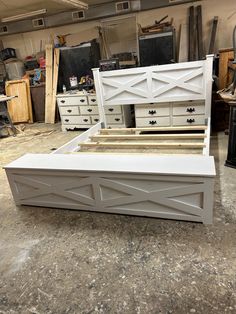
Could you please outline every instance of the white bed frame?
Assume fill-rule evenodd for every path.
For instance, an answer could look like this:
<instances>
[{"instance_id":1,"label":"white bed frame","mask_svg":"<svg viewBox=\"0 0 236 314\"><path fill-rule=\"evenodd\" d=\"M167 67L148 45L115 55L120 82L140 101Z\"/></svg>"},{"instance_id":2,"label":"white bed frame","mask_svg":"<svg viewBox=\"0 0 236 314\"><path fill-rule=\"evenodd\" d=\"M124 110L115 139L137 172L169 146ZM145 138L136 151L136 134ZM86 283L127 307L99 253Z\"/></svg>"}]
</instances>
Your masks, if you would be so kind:
<instances>
[{"instance_id":1,"label":"white bed frame","mask_svg":"<svg viewBox=\"0 0 236 314\"><path fill-rule=\"evenodd\" d=\"M213 56L207 56L206 60L194 62L102 72L97 69L93 69L99 109L100 119L99 123L50 154L28 154L11 163L5 167L14 199L17 205L27 205L73 209L125 214L202 222L206 224L212 224L213 194L215 170L213 157L209 156L210 132L210 119L212 76L212 64ZM201 155L183 154L174 154L170 155L153 153L108 153L80 152L82 146L91 141L91 137L99 133L106 134L106 118L103 106L114 105L147 104L189 100L200 100L205 102L205 112L206 122L204 126L190 127L186 129L199 129L204 131L204 143ZM171 127L159 129L172 131L179 129ZM134 134L138 134L138 129L127 129L128 133L132 130Z\"/></svg>"}]
</instances>

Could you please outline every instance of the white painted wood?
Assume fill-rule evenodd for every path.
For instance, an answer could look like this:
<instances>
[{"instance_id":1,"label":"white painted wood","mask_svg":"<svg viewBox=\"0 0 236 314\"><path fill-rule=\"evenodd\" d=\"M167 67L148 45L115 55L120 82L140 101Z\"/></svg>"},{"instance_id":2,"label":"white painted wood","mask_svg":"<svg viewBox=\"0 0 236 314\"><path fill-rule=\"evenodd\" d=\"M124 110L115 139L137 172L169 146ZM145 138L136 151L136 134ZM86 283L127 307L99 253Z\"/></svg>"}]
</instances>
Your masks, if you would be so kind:
<instances>
[{"instance_id":1,"label":"white painted wood","mask_svg":"<svg viewBox=\"0 0 236 314\"><path fill-rule=\"evenodd\" d=\"M168 104L163 104L165 105L159 104L153 104L147 105L149 104L143 105L135 105L135 116L138 117L150 117L165 116L169 116L171 112L170 109L170 105Z\"/></svg>"},{"instance_id":2,"label":"white painted wood","mask_svg":"<svg viewBox=\"0 0 236 314\"><path fill-rule=\"evenodd\" d=\"M91 153L71 155L65 155L58 152L53 154L27 154L12 162L5 167L5 169L39 169L44 170L48 169L57 170L86 171L92 171L133 173L171 175L200 176L213 177L215 174L214 160L212 156L184 155L159 155L153 154L149 155L137 154L131 155L117 154L95 155ZM77 137L77 143L79 142L84 134ZM194 163L195 167L191 167ZM88 130L86 135L88 136Z\"/></svg>"},{"instance_id":3,"label":"white painted wood","mask_svg":"<svg viewBox=\"0 0 236 314\"><path fill-rule=\"evenodd\" d=\"M122 114L122 106L109 106L104 108L105 112L106 115L117 114Z\"/></svg>"},{"instance_id":4,"label":"white painted wood","mask_svg":"<svg viewBox=\"0 0 236 314\"><path fill-rule=\"evenodd\" d=\"M100 119L99 115L94 115L96 116L91 116L91 122L93 125L98 123L99 121L100 123Z\"/></svg>"},{"instance_id":5,"label":"white painted wood","mask_svg":"<svg viewBox=\"0 0 236 314\"><path fill-rule=\"evenodd\" d=\"M82 106L80 107L80 111L81 115L98 115L98 108L97 106L93 106L89 105L90 106Z\"/></svg>"},{"instance_id":6,"label":"white painted wood","mask_svg":"<svg viewBox=\"0 0 236 314\"><path fill-rule=\"evenodd\" d=\"M94 95L88 95L88 104L91 105L97 105L97 99L96 94L92 94Z\"/></svg>"},{"instance_id":7,"label":"white painted wood","mask_svg":"<svg viewBox=\"0 0 236 314\"><path fill-rule=\"evenodd\" d=\"M182 103L180 104L178 103L174 103L173 106L173 115L197 115L202 114L200 115L205 115L205 107L204 103L190 102L186 103Z\"/></svg>"},{"instance_id":8,"label":"white painted wood","mask_svg":"<svg viewBox=\"0 0 236 314\"><path fill-rule=\"evenodd\" d=\"M59 108L60 114L61 116L65 115L69 116L67 115L78 115L80 114L79 109L79 107L77 106L60 106Z\"/></svg>"},{"instance_id":9,"label":"white painted wood","mask_svg":"<svg viewBox=\"0 0 236 314\"><path fill-rule=\"evenodd\" d=\"M61 171L49 169L47 171L36 169L32 170L28 169L13 169L7 168L7 174L16 203L20 205L28 205L85 210L126 214L195 221L201 221L210 224L212 215L209 215L211 203L206 196L209 194L213 195L213 178L185 176L157 175L140 174L114 173L86 171L68 170ZM59 157L62 155L50 155L50 157Z\"/></svg>"},{"instance_id":10,"label":"white painted wood","mask_svg":"<svg viewBox=\"0 0 236 314\"><path fill-rule=\"evenodd\" d=\"M173 119L173 124L174 126L189 125L204 125L205 123L205 115L196 115L194 116L190 115L188 116L174 116Z\"/></svg>"},{"instance_id":11,"label":"white painted wood","mask_svg":"<svg viewBox=\"0 0 236 314\"><path fill-rule=\"evenodd\" d=\"M169 65L122 70L102 72L95 68L94 74L99 110L100 122L88 130L60 148L52 154L28 154L9 164L6 170L16 204L43 206L107 212L204 222L202 223L212 223L213 193L215 170L213 157L209 157L210 119L210 95L212 80L211 75L212 57L208 57L206 61L201 61ZM107 125L104 107L137 104L164 103L197 100L205 102L205 115L196 115L201 121L201 127L207 123L204 156L194 155L119 154L105 154L79 153L80 148L79 143L86 141L103 127ZM172 116L172 111L169 116L156 117L158 120L164 118L169 119L168 125L172 125L172 119L185 119L190 116ZM127 107L123 106L122 114ZM78 152L73 155L68 152ZM67 127L74 127L73 123Z\"/></svg>"},{"instance_id":12,"label":"white painted wood","mask_svg":"<svg viewBox=\"0 0 236 314\"><path fill-rule=\"evenodd\" d=\"M91 136L95 135L101 128L101 123L98 123L94 126L93 126L89 129L83 133L77 136L73 139L56 150L51 153L50 155L53 154L65 154L69 152L75 152L79 150L78 142L79 144L81 141L85 141Z\"/></svg>"},{"instance_id":13,"label":"white painted wood","mask_svg":"<svg viewBox=\"0 0 236 314\"><path fill-rule=\"evenodd\" d=\"M90 116L62 116L61 119L62 119L62 123L65 125L70 124L77 124L75 125L80 124L87 125L91 124L91 121Z\"/></svg>"},{"instance_id":14,"label":"white painted wood","mask_svg":"<svg viewBox=\"0 0 236 314\"><path fill-rule=\"evenodd\" d=\"M207 123L207 129L205 131L205 136L206 136L204 140L205 148L203 150L203 155L208 156L210 152L210 141L211 125L211 118L208 118Z\"/></svg>"},{"instance_id":15,"label":"white painted wood","mask_svg":"<svg viewBox=\"0 0 236 314\"><path fill-rule=\"evenodd\" d=\"M75 106L86 105L88 104L87 97L85 96L77 96L74 95L70 96L57 96L57 100L58 106Z\"/></svg>"},{"instance_id":16,"label":"white painted wood","mask_svg":"<svg viewBox=\"0 0 236 314\"><path fill-rule=\"evenodd\" d=\"M122 124L123 122L123 116L120 114L116 114L118 115L108 115L106 118L106 120L108 124Z\"/></svg>"},{"instance_id":17,"label":"white painted wood","mask_svg":"<svg viewBox=\"0 0 236 314\"><path fill-rule=\"evenodd\" d=\"M177 64L146 67L128 69L124 70L108 71L99 73L97 69L93 71L98 74L100 80L95 80L96 90L98 86L102 94L103 105L130 104L161 102L175 101L179 100L180 101L192 99L192 100L197 99L201 100L205 98L205 94L204 75L206 74L204 71L204 61L200 61L196 62L192 62Z\"/></svg>"},{"instance_id":18,"label":"white painted wood","mask_svg":"<svg viewBox=\"0 0 236 314\"><path fill-rule=\"evenodd\" d=\"M205 92L205 94L204 96L206 105L205 107L206 113L205 111L206 117L211 117L211 107L212 91L213 77L212 77L213 59L214 55L208 55L205 62L204 70L206 74L204 77Z\"/></svg>"},{"instance_id":19,"label":"white painted wood","mask_svg":"<svg viewBox=\"0 0 236 314\"><path fill-rule=\"evenodd\" d=\"M149 127L166 126L170 126L171 122L170 117L150 117L148 118L136 118L136 126L139 127Z\"/></svg>"},{"instance_id":20,"label":"white painted wood","mask_svg":"<svg viewBox=\"0 0 236 314\"><path fill-rule=\"evenodd\" d=\"M95 68L97 69L93 69L93 74L95 86L97 99L99 115L100 116L100 120L106 129L107 125L106 119L105 112L103 105L103 95L101 82L99 68Z\"/></svg>"}]
</instances>

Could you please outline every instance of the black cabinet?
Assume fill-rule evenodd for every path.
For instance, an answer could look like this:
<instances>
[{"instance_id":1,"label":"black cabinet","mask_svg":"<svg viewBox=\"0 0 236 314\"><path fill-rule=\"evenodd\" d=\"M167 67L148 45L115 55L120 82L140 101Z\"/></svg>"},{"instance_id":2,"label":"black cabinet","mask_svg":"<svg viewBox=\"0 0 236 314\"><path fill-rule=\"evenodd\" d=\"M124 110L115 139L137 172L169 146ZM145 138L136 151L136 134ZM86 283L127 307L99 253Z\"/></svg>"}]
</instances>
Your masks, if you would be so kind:
<instances>
[{"instance_id":1,"label":"black cabinet","mask_svg":"<svg viewBox=\"0 0 236 314\"><path fill-rule=\"evenodd\" d=\"M60 48L60 60L59 69L58 88L58 92L63 92L63 85L65 85L67 90L72 89L70 83L70 77L76 77L79 83L81 77L88 75L92 77L92 68L99 67L100 53L99 44L94 40L90 41L92 42L85 43L75 47L68 47Z\"/></svg>"},{"instance_id":2,"label":"black cabinet","mask_svg":"<svg viewBox=\"0 0 236 314\"><path fill-rule=\"evenodd\" d=\"M139 36L139 54L140 66L144 66L159 65L172 63L176 61L175 54L175 30L169 30L171 31L154 34L150 34Z\"/></svg>"},{"instance_id":3,"label":"black cabinet","mask_svg":"<svg viewBox=\"0 0 236 314\"><path fill-rule=\"evenodd\" d=\"M229 135L228 152L227 159L225 163L225 165L231 167L236 168L236 102L231 102L233 103L229 103L230 107L230 114L229 131Z\"/></svg>"}]
</instances>

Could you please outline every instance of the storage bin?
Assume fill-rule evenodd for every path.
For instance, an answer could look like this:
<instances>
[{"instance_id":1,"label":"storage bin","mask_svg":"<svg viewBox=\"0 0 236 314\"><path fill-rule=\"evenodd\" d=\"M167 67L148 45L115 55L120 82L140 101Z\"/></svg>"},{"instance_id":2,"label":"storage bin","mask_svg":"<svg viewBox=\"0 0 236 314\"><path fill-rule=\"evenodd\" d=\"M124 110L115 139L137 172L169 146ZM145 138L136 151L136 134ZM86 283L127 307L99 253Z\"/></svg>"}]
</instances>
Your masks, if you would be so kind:
<instances>
[{"instance_id":1,"label":"storage bin","mask_svg":"<svg viewBox=\"0 0 236 314\"><path fill-rule=\"evenodd\" d=\"M7 48L1 51L0 52L0 60L3 61L4 61L11 58L16 58L16 54L15 49L11 48Z\"/></svg>"}]
</instances>

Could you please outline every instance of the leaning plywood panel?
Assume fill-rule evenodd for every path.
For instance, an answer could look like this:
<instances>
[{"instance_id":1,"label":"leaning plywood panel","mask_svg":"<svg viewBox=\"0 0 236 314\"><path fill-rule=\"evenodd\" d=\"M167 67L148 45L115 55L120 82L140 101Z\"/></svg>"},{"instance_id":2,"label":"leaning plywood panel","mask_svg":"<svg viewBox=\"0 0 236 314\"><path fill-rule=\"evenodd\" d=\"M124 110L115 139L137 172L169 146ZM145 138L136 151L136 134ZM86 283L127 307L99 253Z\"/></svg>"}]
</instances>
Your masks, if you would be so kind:
<instances>
[{"instance_id":1,"label":"leaning plywood panel","mask_svg":"<svg viewBox=\"0 0 236 314\"><path fill-rule=\"evenodd\" d=\"M30 92L29 81L28 79L22 79L24 80L7 81L6 84L6 95L9 96L17 96L17 97L11 100L8 104L8 110L10 115L13 122L13 123L28 122L32 123L33 121L32 112L32 108Z\"/></svg>"}]
</instances>

